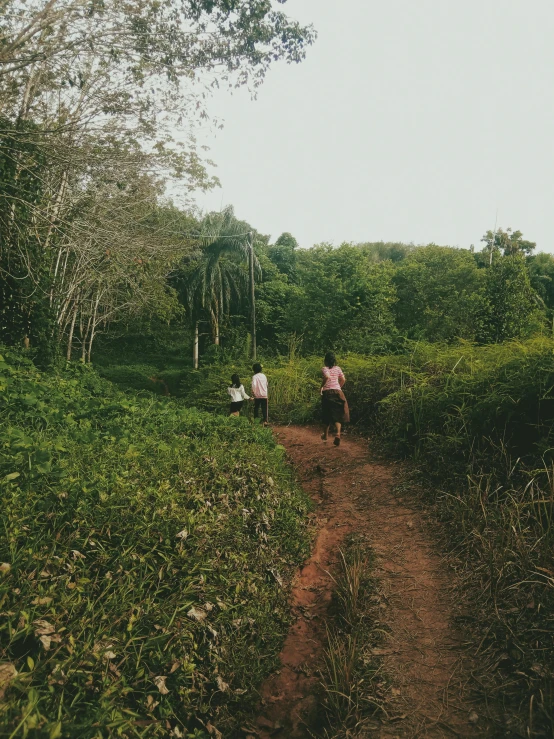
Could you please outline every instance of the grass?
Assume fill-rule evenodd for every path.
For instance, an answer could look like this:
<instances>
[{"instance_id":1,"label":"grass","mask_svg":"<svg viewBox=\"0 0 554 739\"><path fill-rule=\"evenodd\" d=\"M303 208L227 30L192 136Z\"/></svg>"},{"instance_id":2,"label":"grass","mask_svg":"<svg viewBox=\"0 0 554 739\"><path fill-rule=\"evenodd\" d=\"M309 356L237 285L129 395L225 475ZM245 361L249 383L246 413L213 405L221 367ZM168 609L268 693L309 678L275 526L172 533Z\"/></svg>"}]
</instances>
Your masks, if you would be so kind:
<instances>
[{"instance_id":1,"label":"grass","mask_svg":"<svg viewBox=\"0 0 554 739\"><path fill-rule=\"evenodd\" d=\"M284 451L267 431L242 419L227 419L188 409L179 400L122 394L87 368L77 366L57 375L42 374L20 356L4 351L0 364L0 483L3 533L0 542L0 728L1 737L207 737L213 726L226 737L240 736L240 721L256 704L258 683L272 670L289 623L288 590L276 581L286 582L310 549L306 523L309 504L284 463Z\"/></svg>"},{"instance_id":2,"label":"grass","mask_svg":"<svg viewBox=\"0 0 554 739\"><path fill-rule=\"evenodd\" d=\"M333 599L332 619L327 628L327 641L321 678L323 693L322 703L328 724L323 734L328 738L339 739L353 736L352 731L361 731L375 715L383 711L384 678L381 674L380 660L374 655L373 650L383 640L376 605L377 583L372 576L373 564L373 554L365 540L359 536L350 535L345 544L345 549L339 552L340 568L336 578Z\"/></svg>"}]
</instances>

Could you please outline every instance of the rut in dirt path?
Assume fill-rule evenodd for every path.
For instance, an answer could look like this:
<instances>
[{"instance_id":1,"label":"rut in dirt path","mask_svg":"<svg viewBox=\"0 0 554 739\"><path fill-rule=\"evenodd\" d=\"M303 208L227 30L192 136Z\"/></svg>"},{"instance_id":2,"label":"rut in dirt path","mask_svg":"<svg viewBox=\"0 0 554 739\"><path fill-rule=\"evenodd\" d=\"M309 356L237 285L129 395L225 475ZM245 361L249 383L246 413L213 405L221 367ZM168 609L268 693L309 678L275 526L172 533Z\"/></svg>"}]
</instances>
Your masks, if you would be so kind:
<instances>
[{"instance_id":1,"label":"rut in dirt path","mask_svg":"<svg viewBox=\"0 0 554 739\"><path fill-rule=\"evenodd\" d=\"M278 440L285 446L305 488L315 501L317 509L317 535L312 555L294 579L291 604L295 619L281 653L281 669L267 680L261 688L262 705L255 723L257 735L263 739L276 736L293 738L311 737L321 715L317 698L320 668L326 640L325 625L334 582L328 573L333 572L342 542L349 533L362 533L376 554L376 570L383 596L381 621L386 623L389 634L380 653L384 661L384 670L393 685L387 698L387 718L383 717L357 735L386 739L396 737L482 737L490 734L478 706L471 705L466 688L470 668L456 632L451 627L452 604L449 598L449 575L427 534L420 513L406 501L400 501L393 493L393 471L391 467L370 462L368 444L362 439L345 439L339 448L322 441L317 428L286 427L275 430Z\"/></svg>"}]
</instances>

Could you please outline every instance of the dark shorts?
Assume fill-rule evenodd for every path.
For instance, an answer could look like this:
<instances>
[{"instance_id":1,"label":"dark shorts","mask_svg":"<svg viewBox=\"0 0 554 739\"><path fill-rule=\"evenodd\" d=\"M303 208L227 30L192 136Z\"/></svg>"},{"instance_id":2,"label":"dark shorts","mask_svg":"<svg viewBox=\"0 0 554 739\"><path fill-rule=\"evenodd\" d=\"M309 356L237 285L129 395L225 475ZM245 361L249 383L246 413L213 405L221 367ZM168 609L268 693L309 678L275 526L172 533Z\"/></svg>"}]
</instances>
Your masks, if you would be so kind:
<instances>
[{"instance_id":1,"label":"dark shorts","mask_svg":"<svg viewBox=\"0 0 554 739\"><path fill-rule=\"evenodd\" d=\"M322 414L323 422L328 425L332 423L348 423L350 419L348 404L342 390L325 390L322 394Z\"/></svg>"},{"instance_id":2,"label":"dark shorts","mask_svg":"<svg viewBox=\"0 0 554 739\"><path fill-rule=\"evenodd\" d=\"M234 413L240 411L244 403L244 401L239 401L235 402L231 402L230 405L230 413Z\"/></svg>"},{"instance_id":3,"label":"dark shorts","mask_svg":"<svg viewBox=\"0 0 554 739\"><path fill-rule=\"evenodd\" d=\"M268 398L254 398L254 418L257 418L258 414L258 409L261 409L261 415L264 422L268 421Z\"/></svg>"}]
</instances>

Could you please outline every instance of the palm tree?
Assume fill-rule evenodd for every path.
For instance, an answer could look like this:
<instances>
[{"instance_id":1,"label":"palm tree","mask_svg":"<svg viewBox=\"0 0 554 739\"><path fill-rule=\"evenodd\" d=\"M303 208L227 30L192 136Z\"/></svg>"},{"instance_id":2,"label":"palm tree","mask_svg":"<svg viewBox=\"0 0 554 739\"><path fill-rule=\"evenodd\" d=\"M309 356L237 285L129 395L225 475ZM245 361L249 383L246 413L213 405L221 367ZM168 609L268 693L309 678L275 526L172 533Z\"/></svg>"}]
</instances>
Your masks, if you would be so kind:
<instances>
[{"instance_id":1,"label":"palm tree","mask_svg":"<svg viewBox=\"0 0 554 739\"><path fill-rule=\"evenodd\" d=\"M227 253L227 248L216 243L204 248L202 260L192 275L189 287L189 306L194 316L207 315L211 325L214 345L220 345L220 323L222 318L229 314L233 300L238 301L244 294L248 285L248 274L240 262Z\"/></svg>"},{"instance_id":2,"label":"palm tree","mask_svg":"<svg viewBox=\"0 0 554 739\"><path fill-rule=\"evenodd\" d=\"M258 260L250 246L250 228L247 223L236 220L232 206L219 213L213 213L206 216L201 226L200 239L204 244L200 262L190 277L187 293L189 306L195 325L194 366L198 364L198 324L204 314L211 323L214 345L220 345L220 325L222 317L229 315L233 301L239 301L247 292L249 280L249 260L253 257L255 277L260 278L261 268Z\"/></svg>"}]
</instances>

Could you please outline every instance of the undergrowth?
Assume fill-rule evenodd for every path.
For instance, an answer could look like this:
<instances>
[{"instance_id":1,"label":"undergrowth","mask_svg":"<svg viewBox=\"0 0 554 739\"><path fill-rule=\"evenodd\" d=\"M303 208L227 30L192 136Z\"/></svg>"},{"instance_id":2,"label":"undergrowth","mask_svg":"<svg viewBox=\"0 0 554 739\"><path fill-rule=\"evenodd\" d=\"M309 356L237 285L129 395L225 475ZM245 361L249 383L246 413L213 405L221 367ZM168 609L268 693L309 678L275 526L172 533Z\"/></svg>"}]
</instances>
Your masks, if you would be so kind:
<instances>
[{"instance_id":1,"label":"undergrowth","mask_svg":"<svg viewBox=\"0 0 554 739\"><path fill-rule=\"evenodd\" d=\"M270 432L240 419L228 419L187 409L181 401L124 395L88 368L77 366L55 375L42 374L28 361L6 350L0 360L0 481L2 529L0 548L0 737L182 737L235 736L242 717L254 708L258 683L273 669L289 620L286 583L309 549L306 519L309 504L284 463L284 450L274 442Z\"/></svg>"},{"instance_id":2,"label":"undergrowth","mask_svg":"<svg viewBox=\"0 0 554 739\"><path fill-rule=\"evenodd\" d=\"M339 553L339 570L336 576L330 624L327 628L327 641L321 678L323 693L322 705L328 723L322 734L326 739L342 739L348 737L365 735L368 730L375 728L373 718L385 712L384 704L387 688L386 678L382 673L378 647L386 630L386 625L381 623L379 613L380 596L378 586L372 573L374 556L366 540L358 535L350 535Z\"/></svg>"}]
</instances>

